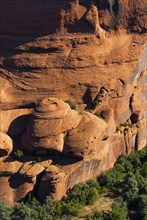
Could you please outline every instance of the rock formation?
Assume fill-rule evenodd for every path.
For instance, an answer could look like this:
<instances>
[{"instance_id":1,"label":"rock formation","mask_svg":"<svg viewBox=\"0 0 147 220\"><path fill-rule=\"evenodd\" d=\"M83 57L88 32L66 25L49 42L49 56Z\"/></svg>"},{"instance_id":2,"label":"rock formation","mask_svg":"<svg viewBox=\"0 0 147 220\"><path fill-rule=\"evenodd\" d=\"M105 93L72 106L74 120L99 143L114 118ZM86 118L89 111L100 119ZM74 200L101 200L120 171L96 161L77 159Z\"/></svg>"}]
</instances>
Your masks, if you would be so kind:
<instances>
[{"instance_id":1,"label":"rock formation","mask_svg":"<svg viewBox=\"0 0 147 220\"><path fill-rule=\"evenodd\" d=\"M78 1L70 0L37 0L17 0L13 2L9 0L0 0L1 8L0 37L1 44L0 63L0 188L0 198L12 202L24 200L30 192L43 201L50 194L55 200L61 199L71 187L78 183L102 174L106 170L112 167L118 157L122 154L129 154L146 146L146 121L147 117L146 102L146 79L147 75L146 68L146 10L146 1L111 0L82 0ZM72 100L78 107L74 111L64 100Z\"/></svg>"},{"instance_id":2,"label":"rock formation","mask_svg":"<svg viewBox=\"0 0 147 220\"><path fill-rule=\"evenodd\" d=\"M12 139L7 135L1 132L0 133L0 156L4 156L8 155L12 152L13 148L13 146Z\"/></svg>"},{"instance_id":3,"label":"rock formation","mask_svg":"<svg viewBox=\"0 0 147 220\"><path fill-rule=\"evenodd\" d=\"M30 152L38 154L48 154L48 152L53 151L62 153L62 152L66 155L74 157L76 156L83 157L89 154L93 149L97 147L99 141L102 140L105 133L106 127L106 123L101 119L87 112L79 113L75 111L70 109L69 105L62 101L54 98L47 98L39 103L32 115L29 122L27 129L23 135L20 141L20 146L23 151Z\"/></svg>"}]
</instances>

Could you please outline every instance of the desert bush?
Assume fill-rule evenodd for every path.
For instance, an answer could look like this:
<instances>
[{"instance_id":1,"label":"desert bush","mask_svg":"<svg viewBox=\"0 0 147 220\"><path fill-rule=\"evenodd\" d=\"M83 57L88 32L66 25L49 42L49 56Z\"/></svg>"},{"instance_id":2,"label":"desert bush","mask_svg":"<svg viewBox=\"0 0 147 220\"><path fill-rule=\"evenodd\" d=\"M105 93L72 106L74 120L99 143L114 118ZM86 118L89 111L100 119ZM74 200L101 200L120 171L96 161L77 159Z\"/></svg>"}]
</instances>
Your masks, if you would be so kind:
<instances>
[{"instance_id":1,"label":"desert bush","mask_svg":"<svg viewBox=\"0 0 147 220\"><path fill-rule=\"evenodd\" d=\"M66 100L65 102L69 105L71 109L76 110L77 109L75 103L70 100Z\"/></svg>"},{"instance_id":2,"label":"desert bush","mask_svg":"<svg viewBox=\"0 0 147 220\"><path fill-rule=\"evenodd\" d=\"M95 100L91 102L92 108L95 108L99 103L99 101L97 100Z\"/></svg>"},{"instance_id":3,"label":"desert bush","mask_svg":"<svg viewBox=\"0 0 147 220\"><path fill-rule=\"evenodd\" d=\"M141 220L147 220L147 195L145 194L141 194L138 199L138 212Z\"/></svg>"},{"instance_id":4,"label":"desert bush","mask_svg":"<svg viewBox=\"0 0 147 220\"><path fill-rule=\"evenodd\" d=\"M19 150L18 150L14 152L14 157L19 159L23 157L24 156L23 151Z\"/></svg>"},{"instance_id":5,"label":"desert bush","mask_svg":"<svg viewBox=\"0 0 147 220\"><path fill-rule=\"evenodd\" d=\"M138 183L136 179L134 174L132 173L131 172L128 176L128 178L126 180L124 187L125 191L123 195L124 198L128 203L129 204L131 205L135 203L136 199L138 198L139 188Z\"/></svg>"},{"instance_id":6,"label":"desert bush","mask_svg":"<svg viewBox=\"0 0 147 220\"><path fill-rule=\"evenodd\" d=\"M12 207L8 205L5 201L1 201L0 199L0 219L3 220L11 220L12 213L13 211Z\"/></svg>"},{"instance_id":7,"label":"desert bush","mask_svg":"<svg viewBox=\"0 0 147 220\"><path fill-rule=\"evenodd\" d=\"M94 212L86 217L86 220L104 220L104 218L103 213L98 211L94 211Z\"/></svg>"},{"instance_id":8,"label":"desert bush","mask_svg":"<svg viewBox=\"0 0 147 220\"><path fill-rule=\"evenodd\" d=\"M113 203L112 206L112 210L113 211L109 212L108 217L109 220L128 220L128 212L127 203L122 200L124 199L120 198L116 200L117 201Z\"/></svg>"}]
</instances>

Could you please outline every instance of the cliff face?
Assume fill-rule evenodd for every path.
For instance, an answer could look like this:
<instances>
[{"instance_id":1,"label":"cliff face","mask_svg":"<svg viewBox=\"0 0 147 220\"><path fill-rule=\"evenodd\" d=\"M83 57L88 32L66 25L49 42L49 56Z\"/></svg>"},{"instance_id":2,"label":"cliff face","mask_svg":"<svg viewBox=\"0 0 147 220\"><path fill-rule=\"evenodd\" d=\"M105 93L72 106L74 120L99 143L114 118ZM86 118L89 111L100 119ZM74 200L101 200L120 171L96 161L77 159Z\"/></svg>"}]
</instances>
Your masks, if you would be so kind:
<instances>
[{"instance_id":1,"label":"cliff face","mask_svg":"<svg viewBox=\"0 0 147 220\"><path fill-rule=\"evenodd\" d=\"M117 157L123 153L128 154L135 150L139 150L146 146L146 57L147 53L145 43L146 39L145 26L146 17L145 8L145 1L138 1L116 0L112 1L98 0L93 2L86 0L77 1L59 0L33 0L29 1L17 0L15 2L0 0L1 9L0 36L1 47L0 60L0 118L1 122L0 131L0 186L4 186L0 193L0 197L12 202L24 199L29 192L35 192L42 201L46 196L51 194L54 199L59 199L75 184L99 175L107 169L112 167ZM72 110L61 100L73 100L82 110L76 111ZM18 149L23 150L26 155L18 161L11 158L11 154ZM90 110L90 113L83 110Z\"/></svg>"},{"instance_id":2,"label":"cliff face","mask_svg":"<svg viewBox=\"0 0 147 220\"><path fill-rule=\"evenodd\" d=\"M79 4L76 4L76 0L37 0L39 1L32 0L30 1L16 0L13 4L11 0L5 1L1 0L1 25L0 34L11 34L15 35L36 37L37 36L43 36L57 32L55 31L60 31L64 29L71 33L76 32L84 33L93 30L97 19L94 13L96 13L91 5L92 1L99 11L100 25L107 30L110 29L120 27L120 26L132 30L130 31L145 32L146 28L146 0L139 1L139 0L134 1L122 0L79 0Z\"/></svg>"}]
</instances>

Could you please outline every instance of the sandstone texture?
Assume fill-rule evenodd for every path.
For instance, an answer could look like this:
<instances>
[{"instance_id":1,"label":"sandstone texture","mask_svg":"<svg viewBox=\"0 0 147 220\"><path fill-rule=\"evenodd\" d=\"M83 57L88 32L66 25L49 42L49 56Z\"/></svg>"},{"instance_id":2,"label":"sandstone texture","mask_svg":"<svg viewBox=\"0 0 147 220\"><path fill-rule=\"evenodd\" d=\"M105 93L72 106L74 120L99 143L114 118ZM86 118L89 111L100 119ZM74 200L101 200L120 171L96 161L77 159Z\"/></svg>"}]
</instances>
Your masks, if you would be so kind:
<instances>
[{"instance_id":1,"label":"sandstone texture","mask_svg":"<svg viewBox=\"0 0 147 220\"><path fill-rule=\"evenodd\" d=\"M47 154L52 151L52 152L56 152L63 153L66 155L74 157L75 156L83 157L89 154L90 151L98 145L98 141L102 140L103 136L105 135L106 125L105 121L87 112L81 113L75 111L70 109L70 106L63 101L55 98L47 98L39 103L32 115L29 122L28 126L26 130L22 136L20 141L20 145L23 151L30 152L38 154Z\"/></svg>"},{"instance_id":2,"label":"sandstone texture","mask_svg":"<svg viewBox=\"0 0 147 220\"><path fill-rule=\"evenodd\" d=\"M13 144L12 140L8 135L1 132L0 133L0 156L3 156L8 155L12 152L13 148Z\"/></svg>"},{"instance_id":3,"label":"sandstone texture","mask_svg":"<svg viewBox=\"0 0 147 220\"><path fill-rule=\"evenodd\" d=\"M42 201L50 194L56 201L65 196L68 190L78 183L83 182L100 175L105 171L113 166L117 158L122 154L129 154L146 146L147 132L147 79L146 62L147 58L146 35L146 1L110 0L81 0L77 1L71 0L22 0L10 1L0 0L1 13L0 32L0 153L0 199L8 200L10 203L25 200L30 192ZM67 101L75 103L76 107L71 109Z\"/></svg>"}]
</instances>

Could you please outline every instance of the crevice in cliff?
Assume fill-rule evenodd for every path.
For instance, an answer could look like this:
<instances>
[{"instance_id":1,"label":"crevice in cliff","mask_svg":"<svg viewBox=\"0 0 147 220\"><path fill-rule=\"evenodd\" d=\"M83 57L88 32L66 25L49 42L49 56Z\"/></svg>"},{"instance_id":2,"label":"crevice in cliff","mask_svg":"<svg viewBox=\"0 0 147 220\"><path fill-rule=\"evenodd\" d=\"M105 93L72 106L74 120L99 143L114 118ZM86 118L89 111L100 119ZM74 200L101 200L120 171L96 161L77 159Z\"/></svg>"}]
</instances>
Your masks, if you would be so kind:
<instances>
[{"instance_id":1,"label":"crevice in cliff","mask_svg":"<svg viewBox=\"0 0 147 220\"><path fill-rule=\"evenodd\" d=\"M135 138L135 151L139 150L138 149L138 132Z\"/></svg>"},{"instance_id":2,"label":"crevice in cliff","mask_svg":"<svg viewBox=\"0 0 147 220\"><path fill-rule=\"evenodd\" d=\"M133 93L130 97L129 104L130 111L133 112L133 103L134 99L134 95Z\"/></svg>"},{"instance_id":3,"label":"crevice in cliff","mask_svg":"<svg viewBox=\"0 0 147 220\"><path fill-rule=\"evenodd\" d=\"M28 199L28 195L29 197L31 194L31 198L35 197L37 200L41 202L39 197L38 196L38 192L37 194L39 186L42 178L45 172L45 169L43 172L36 176L36 182L33 188L33 190L26 195L24 200L26 203Z\"/></svg>"},{"instance_id":4,"label":"crevice in cliff","mask_svg":"<svg viewBox=\"0 0 147 220\"><path fill-rule=\"evenodd\" d=\"M57 47L44 48L40 47L30 47L24 52L29 53L37 54L48 53L60 53L61 52L61 48Z\"/></svg>"},{"instance_id":5,"label":"crevice in cliff","mask_svg":"<svg viewBox=\"0 0 147 220\"><path fill-rule=\"evenodd\" d=\"M128 154L129 151L128 146L129 148L127 138L127 131L128 133L127 129L124 129L124 135L123 133L125 145L125 154Z\"/></svg>"},{"instance_id":6,"label":"crevice in cliff","mask_svg":"<svg viewBox=\"0 0 147 220\"><path fill-rule=\"evenodd\" d=\"M15 75L17 75L17 71L21 73L22 76L22 72L28 72L40 70L47 69L47 68L40 67L26 66L17 66L13 65L6 63L8 64L4 64L3 66L0 66L1 68L5 68L3 67L7 66L7 71L11 72L12 75L14 71L15 73ZM35 73L37 73L36 71Z\"/></svg>"}]
</instances>

